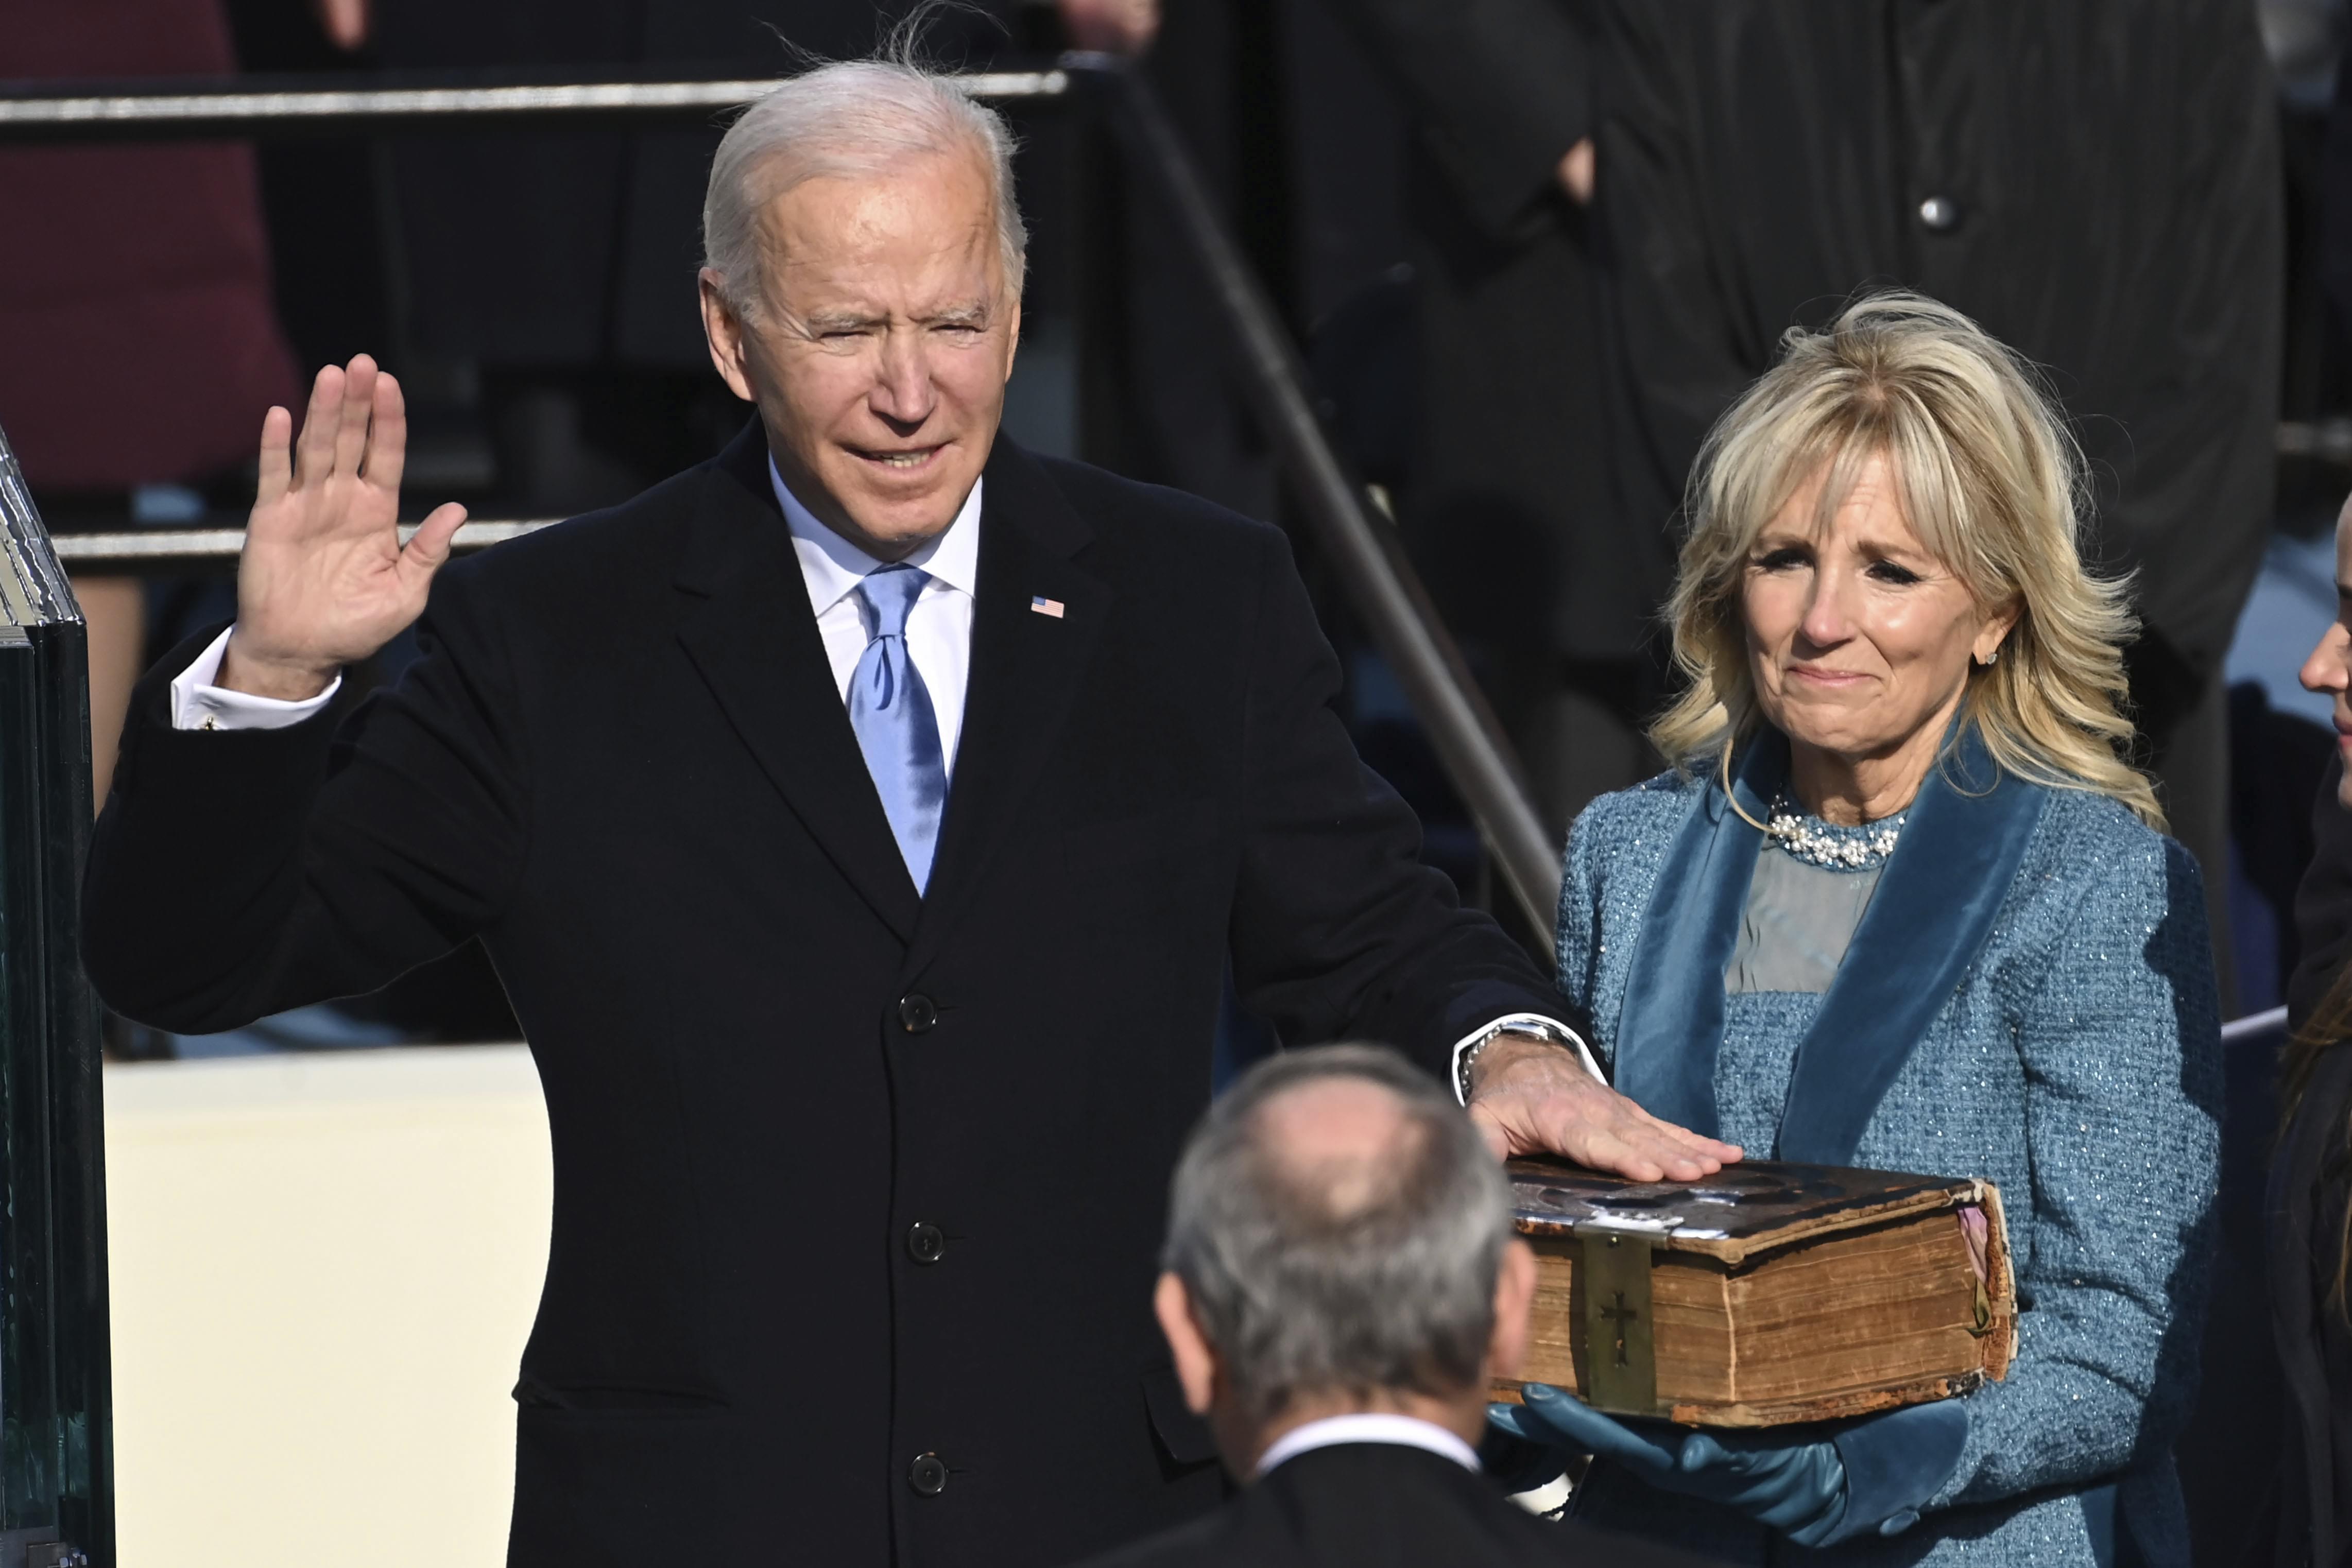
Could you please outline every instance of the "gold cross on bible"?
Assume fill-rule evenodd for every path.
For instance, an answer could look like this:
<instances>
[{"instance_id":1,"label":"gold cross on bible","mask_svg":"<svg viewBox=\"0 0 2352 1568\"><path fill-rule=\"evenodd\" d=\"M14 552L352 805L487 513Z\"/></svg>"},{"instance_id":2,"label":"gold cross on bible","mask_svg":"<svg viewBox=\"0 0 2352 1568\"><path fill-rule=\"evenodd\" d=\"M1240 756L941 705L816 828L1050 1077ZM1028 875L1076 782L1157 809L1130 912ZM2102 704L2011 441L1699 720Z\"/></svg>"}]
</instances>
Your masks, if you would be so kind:
<instances>
[{"instance_id":1,"label":"gold cross on bible","mask_svg":"<svg viewBox=\"0 0 2352 1568\"><path fill-rule=\"evenodd\" d=\"M1629 1325L1640 1318L1640 1311L1625 1306L1625 1293L1621 1291L1612 1292L1614 1304L1601 1307L1599 1314L1612 1324L1615 1330L1614 1347L1614 1364L1621 1366L1630 1365L1626 1334Z\"/></svg>"}]
</instances>

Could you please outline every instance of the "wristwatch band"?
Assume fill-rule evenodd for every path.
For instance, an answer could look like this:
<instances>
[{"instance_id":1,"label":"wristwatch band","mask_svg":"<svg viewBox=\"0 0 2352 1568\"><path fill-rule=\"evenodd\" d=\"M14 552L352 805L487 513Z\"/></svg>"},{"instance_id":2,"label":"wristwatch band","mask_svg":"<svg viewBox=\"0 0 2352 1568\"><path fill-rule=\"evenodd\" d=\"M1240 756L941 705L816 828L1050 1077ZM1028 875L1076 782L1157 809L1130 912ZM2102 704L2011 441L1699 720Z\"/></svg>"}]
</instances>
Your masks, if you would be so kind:
<instances>
[{"instance_id":1,"label":"wristwatch band","mask_svg":"<svg viewBox=\"0 0 2352 1568\"><path fill-rule=\"evenodd\" d=\"M1505 1034L1515 1034L1542 1039L1573 1051L1579 1049L1579 1042L1561 1030L1546 1021L1521 1018L1511 1018L1498 1021L1460 1051L1455 1063L1457 1097L1466 1105L1471 1094L1474 1065L1481 1052L1496 1039Z\"/></svg>"}]
</instances>

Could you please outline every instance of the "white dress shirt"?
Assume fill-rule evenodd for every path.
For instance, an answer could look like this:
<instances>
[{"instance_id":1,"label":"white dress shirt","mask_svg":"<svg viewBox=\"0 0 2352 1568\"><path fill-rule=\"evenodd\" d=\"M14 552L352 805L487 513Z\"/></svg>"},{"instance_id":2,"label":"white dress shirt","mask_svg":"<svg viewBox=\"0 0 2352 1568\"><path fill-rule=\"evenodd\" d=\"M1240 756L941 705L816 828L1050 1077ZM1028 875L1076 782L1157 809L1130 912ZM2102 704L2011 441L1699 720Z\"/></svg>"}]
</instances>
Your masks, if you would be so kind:
<instances>
[{"instance_id":1,"label":"white dress shirt","mask_svg":"<svg viewBox=\"0 0 2352 1568\"><path fill-rule=\"evenodd\" d=\"M1269 1446L1258 1460L1255 1474L1261 1478L1293 1457L1318 1448L1340 1445L1370 1443L1416 1448L1441 1456L1475 1473L1482 1469L1475 1450L1458 1434L1429 1421L1393 1413L1356 1413L1323 1418L1294 1427Z\"/></svg>"},{"instance_id":2,"label":"white dress shirt","mask_svg":"<svg viewBox=\"0 0 2352 1568\"><path fill-rule=\"evenodd\" d=\"M982 487L978 480L947 530L906 559L930 576L907 619L907 650L931 699L946 767L951 779L968 691ZM846 704L849 682L873 635L861 601L853 591L866 574L884 565L820 522L787 488L771 458L769 467L774 495L784 517L837 691ZM173 722L177 729L270 729L296 724L325 708L341 686L341 675L315 698L289 703L215 685L229 632L224 632L171 683ZM1574 1045L1585 1067L1596 1079L1602 1076L1580 1036L1554 1019L1524 1014L1486 1025L1455 1043L1452 1060L1504 1028L1548 1025ZM1459 1071L1449 1075L1459 1095Z\"/></svg>"},{"instance_id":3,"label":"white dress shirt","mask_svg":"<svg viewBox=\"0 0 2352 1568\"><path fill-rule=\"evenodd\" d=\"M978 479L949 528L905 559L929 576L906 621L907 651L931 700L946 768L952 777L968 685L983 481ZM851 678L872 637L872 626L855 592L865 576L884 565L823 524L791 494L770 459L771 480L788 528L837 689L845 705Z\"/></svg>"}]
</instances>

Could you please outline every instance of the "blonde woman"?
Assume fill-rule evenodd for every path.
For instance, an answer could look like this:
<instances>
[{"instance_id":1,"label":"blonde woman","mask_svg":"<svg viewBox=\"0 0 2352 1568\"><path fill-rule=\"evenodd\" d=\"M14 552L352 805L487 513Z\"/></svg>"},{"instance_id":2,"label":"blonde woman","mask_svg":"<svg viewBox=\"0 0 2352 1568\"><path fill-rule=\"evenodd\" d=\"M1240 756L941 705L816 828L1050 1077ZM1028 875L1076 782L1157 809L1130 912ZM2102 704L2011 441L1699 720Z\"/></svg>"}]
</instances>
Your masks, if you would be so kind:
<instances>
[{"instance_id":1,"label":"blonde woman","mask_svg":"<svg viewBox=\"0 0 2352 1568\"><path fill-rule=\"evenodd\" d=\"M1676 771L1593 803L1571 832L1558 939L1561 986L1589 1013L1619 1088L1654 1113L1778 1159L1990 1177L2003 1188L2020 1276L2021 1351L2008 1379L1959 1399L1825 1427L1736 1437L1609 1419L1549 1389L1500 1421L1527 1437L1600 1455L1579 1497L1578 1517L1744 1563L1775 1562L1790 1542L1851 1563L2186 1563L2180 1498L2168 1445L2193 1390L2204 1219L2216 1181L2220 1039L2198 868L2168 837L2145 779L2126 764L2120 648L2132 632L2122 585L2091 577L2080 561L2079 464L2063 427L2021 362L1964 317L1929 299L1888 293L1855 303L1824 333L1790 333L1781 361L1720 420L1695 476L1672 620L1687 692L1652 732Z\"/></svg>"}]
</instances>

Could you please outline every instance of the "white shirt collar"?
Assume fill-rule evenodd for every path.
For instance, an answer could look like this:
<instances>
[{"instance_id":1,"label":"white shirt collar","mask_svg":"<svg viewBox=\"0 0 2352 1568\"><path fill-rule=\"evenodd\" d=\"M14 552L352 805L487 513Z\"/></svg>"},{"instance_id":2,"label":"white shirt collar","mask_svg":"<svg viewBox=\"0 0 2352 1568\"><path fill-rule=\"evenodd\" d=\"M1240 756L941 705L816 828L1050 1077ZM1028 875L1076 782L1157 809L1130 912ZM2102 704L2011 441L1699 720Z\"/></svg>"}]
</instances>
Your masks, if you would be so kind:
<instances>
[{"instance_id":1,"label":"white shirt collar","mask_svg":"<svg viewBox=\"0 0 2352 1568\"><path fill-rule=\"evenodd\" d=\"M820 615L858 586L863 578L883 564L820 521L787 487L772 456L768 465L773 491L788 528L809 589L813 608ZM976 596L979 516L982 507L982 481L977 478L950 528L906 558L907 564L921 569L936 581L971 596Z\"/></svg>"},{"instance_id":2,"label":"white shirt collar","mask_svg":"<svg viewBox=\"0 0 2352 1568\"><path fill-rule=\"evenodd\" d=\"M1458 1434L1425 1420L1391 1413L1353 1413L1311 1421L1287 1431L1267 1448L1257 1463L1256 1475L1262 1477L1290 1458L1314 1449L1345 1444L1374 1443L1417 1448L1442 1457L1475 1472L1482 1469L1475 1450Z\"/></svg>"}]
</instances>

